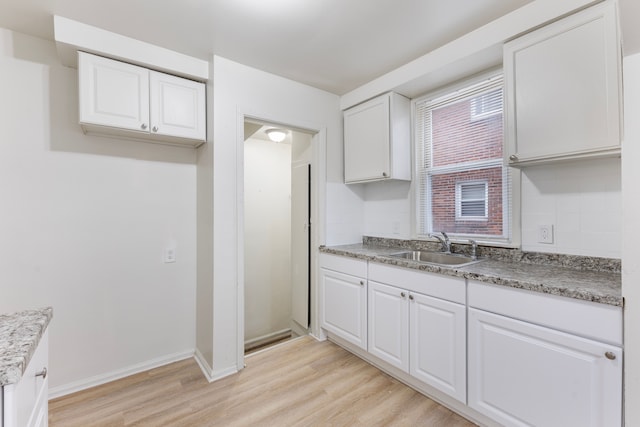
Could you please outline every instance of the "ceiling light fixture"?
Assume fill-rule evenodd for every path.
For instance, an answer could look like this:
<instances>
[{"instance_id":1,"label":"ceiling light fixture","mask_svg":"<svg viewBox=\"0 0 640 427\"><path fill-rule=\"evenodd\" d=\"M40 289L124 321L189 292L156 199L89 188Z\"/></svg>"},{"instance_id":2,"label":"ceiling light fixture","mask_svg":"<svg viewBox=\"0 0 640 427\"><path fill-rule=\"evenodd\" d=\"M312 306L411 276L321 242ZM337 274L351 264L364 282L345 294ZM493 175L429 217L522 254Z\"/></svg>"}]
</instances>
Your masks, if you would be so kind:
<instances>
[{"instance_id":1,"label":"ceiling light fixture","mask_svg":"<svg viewBox=\"0 0 640 427\"><path fill-rule=\"evenodd\" d=\"M265 131L270 140L274 142L281 142L286 138L287 134L288 133L284 130L276 128L272 128Z\"/></svg>"}]
</instances>

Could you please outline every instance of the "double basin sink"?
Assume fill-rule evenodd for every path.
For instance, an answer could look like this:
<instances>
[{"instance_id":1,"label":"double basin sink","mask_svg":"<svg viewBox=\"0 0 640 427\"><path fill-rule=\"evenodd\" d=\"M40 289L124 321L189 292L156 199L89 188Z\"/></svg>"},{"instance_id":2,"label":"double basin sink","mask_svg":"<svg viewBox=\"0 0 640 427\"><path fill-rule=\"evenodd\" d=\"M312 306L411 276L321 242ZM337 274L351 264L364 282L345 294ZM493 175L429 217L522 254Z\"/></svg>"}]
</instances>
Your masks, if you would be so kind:
<instances>
[{"instance_id":1,"label":"double basin sink","mask_svg":"<svg viewBox=\"0 0 640 427\"><path fill-rule=\"evenodd\" d=\"M421 251L403 251L397 253L389 254L390 257L403 259L431 264L449 266L455 266L460 267L479 262L482 260L468 256L443 252Z\"/></svg>"}]
</instances>

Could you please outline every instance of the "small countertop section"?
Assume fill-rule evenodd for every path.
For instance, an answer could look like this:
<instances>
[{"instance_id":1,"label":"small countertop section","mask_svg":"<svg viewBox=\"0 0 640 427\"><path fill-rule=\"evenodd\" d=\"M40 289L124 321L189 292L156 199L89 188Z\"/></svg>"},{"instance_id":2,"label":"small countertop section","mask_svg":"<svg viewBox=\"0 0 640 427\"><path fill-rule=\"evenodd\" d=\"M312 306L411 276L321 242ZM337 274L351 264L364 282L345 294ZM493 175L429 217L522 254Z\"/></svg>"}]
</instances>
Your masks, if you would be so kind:
<instances>
[{"instance_id":1,"label":"small countertop section","mask_svg":"<svg viewBox=\"0 0 640 427\"><path fill-rule=\"evenodd\" d=\"M28 310L6 315L0 315L0 386L17 383L21 378L39 343L53 315L53 310L50 306L36 310Z\"/></svg>"},{"instance_id":2,"label":"small countertop section","mask_svg":"<svg viewBox=\"0 0 640 427\"><path fill-rule=\"evenodd\" d=\"M367 260L392 265L463 278L498 285L561 296L622 307L623 303L621 292L621 276L619 272L599 271L573 268L545 263L523 262L486 258L480 262L460 267L437 265L391 257L388 255L402 251L408 248L366 244L353 244L320 248L321 252Z\"/></svg>"}]
</instances>

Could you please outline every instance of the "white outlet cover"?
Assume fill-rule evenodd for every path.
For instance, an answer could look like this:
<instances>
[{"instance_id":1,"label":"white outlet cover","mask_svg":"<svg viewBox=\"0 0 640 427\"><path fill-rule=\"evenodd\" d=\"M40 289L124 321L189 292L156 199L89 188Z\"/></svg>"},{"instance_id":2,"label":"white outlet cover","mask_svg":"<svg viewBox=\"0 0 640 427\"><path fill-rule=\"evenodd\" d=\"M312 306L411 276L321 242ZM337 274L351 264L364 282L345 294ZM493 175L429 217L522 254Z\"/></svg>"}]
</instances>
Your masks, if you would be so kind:
<instances>
[{"instance_id":1,"label":"white outlet cover","mask_svg":"<svg viewBox=\"0 0 640 427\"><path fill-rule=\"evenodd\" d=\"M164 254L164 263L172 263L176 262L176 249L172 247L170 247L165 249Z\"/></svg>"},{"instance_id":2,"label":"white outlet cover","mask_svg":"<svg viewBox=\"0 0 640 427\"><path fill-rule=\"evenodd\" d=\"M538 225L538 241L539 243L552 244L554 239L553 238L553 225L551 224L546 224L542 225Z\"/></svg>"}]
</instances>

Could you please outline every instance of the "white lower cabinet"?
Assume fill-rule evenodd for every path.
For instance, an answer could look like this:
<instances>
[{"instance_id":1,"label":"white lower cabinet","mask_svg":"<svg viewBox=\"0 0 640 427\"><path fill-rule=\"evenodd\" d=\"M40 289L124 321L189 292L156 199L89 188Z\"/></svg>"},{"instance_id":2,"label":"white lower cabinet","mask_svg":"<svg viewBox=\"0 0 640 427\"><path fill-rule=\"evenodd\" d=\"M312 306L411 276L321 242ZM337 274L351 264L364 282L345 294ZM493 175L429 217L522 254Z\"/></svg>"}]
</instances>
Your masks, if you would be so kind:
<instances>
[{"instance_id":1,"label":"white lower cabinet","mask_svg":"<svg viewBox=\"0 0 640 427\"><path fill-rule=\"evenodd\" d=\"M461 402L466 403L466 310L464 305L415 293L411 293L410 305L410 374L414 377L455 398Z\"/></svg>"},{"instance_id":2,"label":"white lower cabinet","mask_svg":"<svg viewBox=\"0 0 640 427\"><path fill-rule=\"evenodd\" d=\"M365 350L367 349L367 294L366 261L351 259L325 254L321 254L320 259L320 323L322 328Z\"/></svg>"},{"instance_id":3,"label":"white lower cabinet","mask_svg":"<svg viewBox=\"0 0 640 427\"><path fill-rule=\"evenodd\" d=\"M622 392L622 368L623 356L621 348L550 328L469 307L468 356L468 406L506 426L584 427L609 426L621 426ZM510 301L506 298L502 301L507 305Z\"/></svg>"},{"instance_id":4,"label":"white lower cabinet","mask_svg":"<svg viewBox=\"0 0 640 427\"><path fill-rule=\"evenodd\" d=\"M371 281L368 285L368 349L369 353L404 371L409 373L409 315L408 292L398 288Z\"/></svg>"},{"instance_id":5,"label":"white lower cabinet","mask_svg":"<svg viewBox=\"0 0 640 427\"><path fill-rule=\"evenodd\" d=\"M368 299L368 352L390 364L408 373L416 379L441 391L461 402L466 403L466 311L464 303L465 280L375 264L370 264ZM372 280L372 277L386 282L382 283ZM442 298L450 298L457 302L449 301Z\"/></svg>"},{"instance_id":6,"label":"white lower cabinet","mask_svg":"<svg viewBox=\"0 0 640 427\"><path fill-rule=\"evenodd\" d=\"M2 427L48 427L48 378L46 371L48 364L48 332L46 331L42 337L38 346L21 379L18 383L7 385L2 388Z\"/></svg>"}]
</instances>

